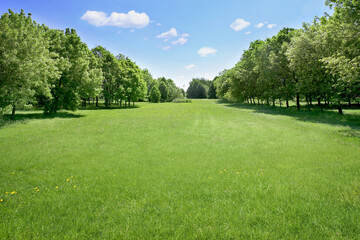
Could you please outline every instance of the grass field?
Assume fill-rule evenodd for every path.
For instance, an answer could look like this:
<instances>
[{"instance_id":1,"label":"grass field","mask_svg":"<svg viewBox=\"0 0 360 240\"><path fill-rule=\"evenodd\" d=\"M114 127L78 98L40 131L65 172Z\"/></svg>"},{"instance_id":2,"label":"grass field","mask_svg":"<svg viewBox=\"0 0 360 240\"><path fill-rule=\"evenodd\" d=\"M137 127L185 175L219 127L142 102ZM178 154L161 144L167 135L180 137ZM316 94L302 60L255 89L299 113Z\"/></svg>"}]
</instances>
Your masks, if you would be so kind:
<instances>
[{"instance_id":1,"label":"grass field","mask_svg":"<svg viewBox=\"0 0 360 240\"><path fill-rule=\"evenodd\" d=\"M83 110L72 113L63 112L54 117L43 118L40 112L19 111L17 119L26 119L0 127L0 239L360 239L360 110L346 110L343 117L334 112L300 112L277 108L220 103L214 100L193 100L193 102L181 104L169 103L160 104L140 103L138 108L103 110Z\"/></svg>"}]
</instances>

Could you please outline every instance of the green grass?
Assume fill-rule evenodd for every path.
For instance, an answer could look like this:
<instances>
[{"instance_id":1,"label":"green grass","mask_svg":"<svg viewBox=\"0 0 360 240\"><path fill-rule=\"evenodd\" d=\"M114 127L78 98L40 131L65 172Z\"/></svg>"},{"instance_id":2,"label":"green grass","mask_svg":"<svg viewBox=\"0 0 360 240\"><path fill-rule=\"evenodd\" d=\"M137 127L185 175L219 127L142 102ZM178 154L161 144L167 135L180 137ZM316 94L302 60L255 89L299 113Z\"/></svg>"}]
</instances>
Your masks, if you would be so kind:
<instances>
[{"instance_id":1,"label":"green grass","mask_svg":"<svg viewBox=\"0 0 360 240\"><path fill-rule=\"evenodd\" d=\"M72 113L63 112L55 116L44 118L40 112L19 112L16 122L0 126L0 200L0 239L359 239L360 232L360 110L345 110L345 116L340 116L335 112L309 112L258 106L228 104L210 100L193 100L192 103L180 104L166 103L162 104L140 103L138 108L103 110L83 110Z\"/></svg>"}]
</instances>

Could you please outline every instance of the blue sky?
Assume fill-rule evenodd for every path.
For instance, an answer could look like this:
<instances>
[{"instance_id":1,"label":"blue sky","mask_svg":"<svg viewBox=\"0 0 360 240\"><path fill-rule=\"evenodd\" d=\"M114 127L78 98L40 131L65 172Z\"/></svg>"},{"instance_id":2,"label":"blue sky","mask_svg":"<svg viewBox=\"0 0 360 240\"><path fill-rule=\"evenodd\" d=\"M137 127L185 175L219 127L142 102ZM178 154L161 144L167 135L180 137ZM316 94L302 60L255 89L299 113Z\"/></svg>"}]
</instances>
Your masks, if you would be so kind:
<instances>
[{"instance_id":1,"label":"blue sky","mask_svg":"<svg viewBox=\"0 0 360 240\"><path fill-rule=\"evenodd\" d=\"M18 13L22 8L27 13L32 13L32 18L39 23L43 23L51 28L64 29L68 27L76 29L81 38L91 48L97 45L102 45L115 54L121 53L128 56L142 68L147 68L155 78L163 76L173 79L178 86L186 88L193 77L203 77L211 79L226 68L231 68L240 58L243 51L248 48L250 42L259 39L263 39L273 36L283 27L301 28L303 22L311 22L315 16L323 16L324 12L332 12L324 4L325 0L257 0L249 1L237 0L207 1L183 0L179 1L119 0L68 0L56 1L2 0L0 4L0 13L5 13L9 8Z\"/></svg>"}]
</instances>

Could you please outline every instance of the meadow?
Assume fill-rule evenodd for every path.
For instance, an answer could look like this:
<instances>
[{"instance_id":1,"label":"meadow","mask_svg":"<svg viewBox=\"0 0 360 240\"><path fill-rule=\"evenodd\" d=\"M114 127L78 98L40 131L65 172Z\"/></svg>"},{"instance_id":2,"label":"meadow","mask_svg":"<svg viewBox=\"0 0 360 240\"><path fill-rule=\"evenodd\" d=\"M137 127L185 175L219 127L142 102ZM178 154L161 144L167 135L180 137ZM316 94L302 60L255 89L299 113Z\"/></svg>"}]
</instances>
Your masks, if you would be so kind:
<instances>
[{"instance_id":1,"label":"meadow","mask_svg":"<svg viewBox=\"0 0 360 240\"><path fill-rule=\"evenodd\" d=\"M42 111L18 111L16 117L17 121L0 126L0 239L358 239L360 235L360 110L344 110L343 117L330 109L324 112L289 109L224 103L214 100L193 100L192 103L138 103L136 108L119 109L81 110L74 112L63 111L51 117L43 117Z\"/></svg>"}]
</instances>

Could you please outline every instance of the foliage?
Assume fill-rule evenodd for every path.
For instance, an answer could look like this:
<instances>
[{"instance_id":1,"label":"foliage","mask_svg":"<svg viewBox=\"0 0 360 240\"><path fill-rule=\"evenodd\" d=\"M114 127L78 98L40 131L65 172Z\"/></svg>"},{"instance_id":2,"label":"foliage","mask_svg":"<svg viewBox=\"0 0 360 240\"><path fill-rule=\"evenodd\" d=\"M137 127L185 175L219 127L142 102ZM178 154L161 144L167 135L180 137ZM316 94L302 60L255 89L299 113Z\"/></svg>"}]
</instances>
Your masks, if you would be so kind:
<instances>
[{"instance_id":1,"label":"foliage","mask_svg":"<svg viewBox=\"0 0 360 240\"><path fill-rule=\"evenodd\" d=\"M150 95L150 98L149 98L151 102L158 103L160 101L161 97L161 93L157 86L156 85L152 87Z\"/></svg>"},{"instance_id":2,"label":"foliage","mask_svg":"<svg viewBox=\"0 0 360 240\"><path fill-rule=\"evenodd\" d=\"M284 100L288 108L290 100L296 99L297 108L300 109L300 99L305 99L309 108L315 99L321 107L330 103L336 104L342 114L342 106L346 101L350 106L354 102L359 104L360 100L360 24L359 1L333 0L335 1L327 1L327 5L334 6L335 11L332 17L327 15L321 18L317 18L310 24L304 24L302 29L298 30L287 28L282 29L277 35L264 41L258 40L251 43L248 50L245 50L240 60L232 69L223 71L213 80L218 97L232 101L246 101L254 104L262 102L275 105L276 100L281 104Z\"/></svg>"}]
</instances>

